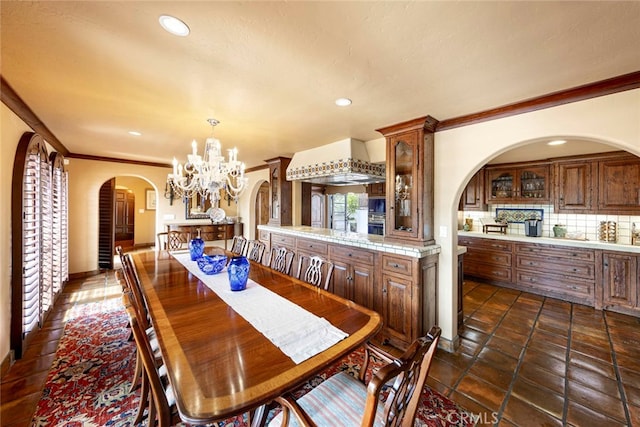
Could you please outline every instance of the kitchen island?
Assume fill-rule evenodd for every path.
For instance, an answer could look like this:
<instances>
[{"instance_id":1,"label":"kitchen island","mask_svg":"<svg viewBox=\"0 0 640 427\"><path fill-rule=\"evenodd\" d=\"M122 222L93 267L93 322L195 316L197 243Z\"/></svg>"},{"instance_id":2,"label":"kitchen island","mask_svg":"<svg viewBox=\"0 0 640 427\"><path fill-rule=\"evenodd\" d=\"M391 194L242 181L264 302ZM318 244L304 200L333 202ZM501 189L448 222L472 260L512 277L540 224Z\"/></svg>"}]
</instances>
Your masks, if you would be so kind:
<instances>
[{"instance_id":1,"label":"kitchen island","mask_svg":"<svg viewBox=\"0 0 640 427\"><path fill-rule=\"evenodd\" d=\"M305 226L279 226L259 225L259 239L269 247L284 246L298 254L317 255L329 260L335 265L329 291L380 313L384 320L384 327L378 338L403 350L414 340L428 331L437 321L437 277L439 245L422 246L388 241L383 236L348 232ZM294 260L293 273L297 272L297 261Z\"/></svg>"},{"instance_id":2,"label":"kitchen island","mask_svg":"<svg viewBox=\"0 0 640 427\"><path fill-rule=\"evenodd\" d=\"M575 240L563 238L533 237L458 231L458 244L467 247L464 264L464 276L502 286L604 309L640 316L640 304L638 280L640 269L640 246L636 246L585 240Z\"/></svg>"}]
</instances>

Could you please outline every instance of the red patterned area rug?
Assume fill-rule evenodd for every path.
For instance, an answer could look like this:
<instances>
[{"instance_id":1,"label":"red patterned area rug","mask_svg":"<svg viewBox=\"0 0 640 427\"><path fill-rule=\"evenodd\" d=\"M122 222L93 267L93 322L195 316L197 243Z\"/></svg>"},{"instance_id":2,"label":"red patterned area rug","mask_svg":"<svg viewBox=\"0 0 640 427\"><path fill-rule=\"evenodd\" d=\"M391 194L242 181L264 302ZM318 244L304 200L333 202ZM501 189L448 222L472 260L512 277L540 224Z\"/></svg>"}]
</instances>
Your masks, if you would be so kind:
<instances>
[{"instance_id":1,"label":"red patterned area rug","mask_svg":"<svg viewBox=\"0 0 640 427\"><path fill-rule=\"evenodd\" d=\"M45 387L32 421L32 426L58 426L81 427L104 426L132 426L139 398L139 391L129 394L128 390L135 366L135 343L128 340L127 315L116 298L106 303L85 304L72 312L59 343L55 359L46 381ZM472 425L470 416L456 404L438 392L425 387L415 425L421 427L467 426ZM305 384L295 395L300 396L334 373L343 370L356 374L362 361L363 351L356 351ZM218 423L218 427L246 427L246 421L241 416Z\"/></svg>"}]
</instances>

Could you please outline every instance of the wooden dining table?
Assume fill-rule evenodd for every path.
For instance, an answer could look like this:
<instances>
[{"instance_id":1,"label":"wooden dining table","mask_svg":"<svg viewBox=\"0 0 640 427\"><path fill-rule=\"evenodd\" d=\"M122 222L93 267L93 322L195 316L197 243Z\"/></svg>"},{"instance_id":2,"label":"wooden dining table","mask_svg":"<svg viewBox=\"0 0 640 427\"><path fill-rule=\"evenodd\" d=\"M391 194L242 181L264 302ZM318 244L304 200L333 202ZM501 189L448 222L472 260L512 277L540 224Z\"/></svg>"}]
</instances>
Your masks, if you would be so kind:
<instances>
[{"instance_id":1,"label":"wooden dining table","mask_svg":"<svg viewBox=\"0 0 640 427\"><path fill-rule=\"evenodd\" d=\"M135 264L175 397L177 408L182 421L195 424L210 423L248 412L252 414L252 423L257 426L265 420L265 406L284 393L295 389L314 376L359 347L382 328L382 320L379 314L355 303L276 271L259 263L251 262L249 277L260 285L317 316L325 319L349 335L336 344L297 364L210 289L167 251L147 251L132 254Z\"/></svg>"}]
</instances>

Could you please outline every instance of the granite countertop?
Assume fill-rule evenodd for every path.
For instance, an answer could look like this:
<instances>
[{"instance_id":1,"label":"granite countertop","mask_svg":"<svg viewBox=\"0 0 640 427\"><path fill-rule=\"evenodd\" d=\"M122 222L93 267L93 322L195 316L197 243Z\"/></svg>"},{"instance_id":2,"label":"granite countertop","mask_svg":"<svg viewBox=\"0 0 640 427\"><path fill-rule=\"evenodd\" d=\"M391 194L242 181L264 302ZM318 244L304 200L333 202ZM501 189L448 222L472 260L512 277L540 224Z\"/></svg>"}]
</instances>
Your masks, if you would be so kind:
<instances>
[{"instance_id":1,"label":"granite countertop","mask_svg":"<svg viewBox=\"0 0 640 427\"><path fill-rule=\"evenodd\" d=\"M636 246L625 244L607 243L607 242L587 240L577 240L565 238L543 237L531 237L520 235L489 233L485 233L473 231L466 231L458 230L458 237L472 237L501 240L521 242L545 244L560 246L575 247L583 248L636 253L640 253L640 246Z\"/></svg>"},{"instance_id":2,"label":"granite countertop","mask_svg":"<svg viewBox=\"0 0 640 427\"><path fill-rule=\"evenodd\" d=\"M307 237L324 241L378 251L420 258L430 255L440 253L440 245L419 246L408 243L401 243L389 241L382 236L369 234L358 233L306 226L279 226L259 225L258 228L266 231L291 235L298 237Z\"/></svg>"}]
</instances>

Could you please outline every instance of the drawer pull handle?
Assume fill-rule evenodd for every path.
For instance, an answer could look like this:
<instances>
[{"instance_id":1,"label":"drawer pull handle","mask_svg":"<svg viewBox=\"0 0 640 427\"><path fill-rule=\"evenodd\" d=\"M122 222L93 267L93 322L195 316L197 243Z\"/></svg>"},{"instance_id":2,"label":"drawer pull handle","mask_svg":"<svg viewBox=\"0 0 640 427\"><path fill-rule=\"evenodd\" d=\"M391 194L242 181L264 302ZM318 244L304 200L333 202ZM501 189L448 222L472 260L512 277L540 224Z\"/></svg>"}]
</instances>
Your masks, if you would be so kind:
<instances>
[{"instance_id":1,"label":"drawer pull handle","mask_svg":"<svg viewBox=\"0 0 640 427\"><path fill-rule=\"evenodd\" d=\"M396 263L395 263L391 265L393 266L392 267L396 268L400 268L400 265Z\"/></svg>"}]
</instances>

